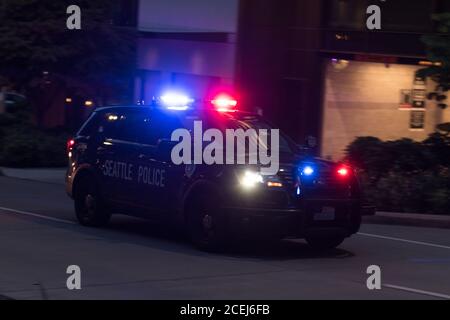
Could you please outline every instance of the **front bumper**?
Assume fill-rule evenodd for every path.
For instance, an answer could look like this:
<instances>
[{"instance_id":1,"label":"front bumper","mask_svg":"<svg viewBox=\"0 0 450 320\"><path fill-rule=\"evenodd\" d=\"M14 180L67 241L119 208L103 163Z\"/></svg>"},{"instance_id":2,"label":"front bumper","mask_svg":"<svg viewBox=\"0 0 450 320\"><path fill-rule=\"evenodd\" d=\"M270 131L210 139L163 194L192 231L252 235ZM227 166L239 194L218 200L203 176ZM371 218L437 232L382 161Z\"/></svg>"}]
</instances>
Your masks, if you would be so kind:
<instances>
[{"instance_id":1,"label":"front bumper","mask_svg":"<svg viewBox=\"0 0 450 320\"><path fill-rule=\"evenodd\" d=\"M258 234L272 236L281 238L290 237L303 238L320 234L327 235L340 235L347 237L358 232L361 224L361 219L364 209L358 201L348 200L304 200L298 208L284 209L275 209L253 208L231 207L224 208L227 215L230 229L241 234L252 235ZM325 207L330 207L335 208L335 219L330 221L315 221L314 215Z\"/></svg>"}]
</instances>

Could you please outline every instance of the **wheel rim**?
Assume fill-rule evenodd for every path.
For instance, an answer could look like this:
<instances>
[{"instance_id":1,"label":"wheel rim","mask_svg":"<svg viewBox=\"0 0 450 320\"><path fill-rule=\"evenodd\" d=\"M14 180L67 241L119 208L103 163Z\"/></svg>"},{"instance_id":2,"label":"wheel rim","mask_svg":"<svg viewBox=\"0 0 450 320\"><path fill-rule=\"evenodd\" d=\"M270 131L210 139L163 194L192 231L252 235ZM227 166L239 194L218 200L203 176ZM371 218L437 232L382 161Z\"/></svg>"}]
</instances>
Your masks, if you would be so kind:
<instances>
[{"instance_id":1,"label":"wheel rim","mask_svg":"<svg viewBox=\"0 0 450 320\"><path fill-rule=\"evenodd\" d=\"M200 231L199 235L201 240L202 241L206 243L210 241L214 236L214 221L213 216L209 214L204 212L199 215L199 227Z\"/></svg>"},{"instance_id":2,"label":"wheel rim","mask_svg":"<svg viewBox=\"0 0 450 320\"><path fill-rule=\"evenodd\" d=\"M90 218L94 216L95 216L96 211L97 207L97 202L95 198L92 194L87 194L85 198L84 205L85 218Z\"/></svg>"},{"instance_id":3,"label":"wheel rim","mask_svg":"<svg viewBox=\"0 0 450 320\"><path fill-rule=\"evenodd\" d=\"M213 225L213 218L212 216L208 214L204 214L203 216L202 223L203 229L207 232L212 231Z\"/></svg>"}]
</instances>

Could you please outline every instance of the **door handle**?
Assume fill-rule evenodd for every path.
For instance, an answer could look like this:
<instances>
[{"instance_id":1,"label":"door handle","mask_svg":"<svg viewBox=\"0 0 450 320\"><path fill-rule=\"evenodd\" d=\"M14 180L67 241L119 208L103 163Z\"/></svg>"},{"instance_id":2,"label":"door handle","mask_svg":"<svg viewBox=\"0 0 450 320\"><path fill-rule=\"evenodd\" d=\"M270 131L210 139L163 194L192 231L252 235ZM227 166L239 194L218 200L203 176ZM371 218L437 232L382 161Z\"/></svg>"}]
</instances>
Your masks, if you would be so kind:
<instances>
[{"instance_id":1,"label":"door handle","mask_svg":"<svg viewBox=\"0 0 450 320\"><path fill-rule=\"evenodd\" d=\"M111 149L107 146L102 145L102 146L97 147L97 153L100 154L104 155L105 154L110 154L114 153L112 149Z\"/></svg>"},{"instance_id":2,"label":"door handle","mask_svg":"<svg viewBox=\"0 0 450 320\"><path fill-rule=\"evenodd\" d=\"M138 154L138 159L142 161L151 162L158 162L154 159L156 158L152 155L144 154L140 154L139 156Z\"/></svg>"}]
</instances>

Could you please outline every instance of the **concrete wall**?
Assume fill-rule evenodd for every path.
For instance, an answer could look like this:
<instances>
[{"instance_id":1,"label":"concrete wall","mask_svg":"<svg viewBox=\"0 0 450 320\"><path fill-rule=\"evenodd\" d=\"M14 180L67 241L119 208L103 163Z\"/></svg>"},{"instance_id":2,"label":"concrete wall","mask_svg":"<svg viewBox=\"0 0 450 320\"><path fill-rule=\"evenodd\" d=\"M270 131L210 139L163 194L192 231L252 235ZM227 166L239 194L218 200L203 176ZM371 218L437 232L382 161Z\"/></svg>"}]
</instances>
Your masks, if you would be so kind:
<instances>
[{"instance_id":1,"label":"concrete wall","mask_svg":"<svg viewBox=\"0 0 450 320\"><path fill-rule=\"evenodd\" d=\"M143 101L151 101L151 97L159 95L164 88L174 86L181 89L195 98L204 98L213 86L232 86L234 77L236 44L231 42L227 43L200 41L192 41L168 39L154 39L140 38L138 48L138 69L144 71L136 83L136 98L141 96ZM144 92L140 92L143 80Z\"/></svg>"},{"instance_id":2,"label":"concrete wall","mask_svg":"<svg viewBox=\"0 0 450 320\"><path fill-rule=\"evenodd\" d=\"M158 96L168 87L174 87L183 91L195 98L202 99L215 87L224 87L231 88L234 82L237 25L239 10L239 0L144 0L140 0L138 30L152 33L139 39L137 68L141 72L135 81L135 100L148 102L154 96Z\"/></svg>"},{"instance_id":3,"label":"concrete wall","mask_svg":"<svg viewBox=\"0 0 450 320\"><path fill-rule=\"evenodd\" d=\"M165 32L216 32L235 33L237 29L238 5L240 0L144 0L140 0L138 22L140 31Z\"/></svg>"},{"instance_id":4,"label":"concrete wall","mask_svg":"<svg viewBox=\"0 0 450 320\"><path fill-rule=\"evenodd\" d=\"M144 38L139 40L138 53L138 69L153 70L182 73L197 75L202 75L219 77L232 79L234 74L235 43L226 43L161 39L146 39Z\"/></svg>"},{"instance_id":5,"label":"concrete wall","mask_svg":"<svg viewBox=\"0 0 450 320\"><path fill-rule=\"evenodd\" d=\"M392 64L388 67L384 64L351 61L345 69L336 68L330 60L326 68L322 148L321 156L336 160L343 157L346 146L359 136L374 136L384 140L393 140L405 137L419 141L425 139L427 135L433 132L437 124L444 122L450 118L449 110L443 111L437 108L433 102L427 101L425 131L410 131L410 119L411 111L399 110L402 89L412 89L415 71L420 67L412 65L404 65ZM427 83L428 89L433 90L433 84Z\"/></svg>"}]
</instances>

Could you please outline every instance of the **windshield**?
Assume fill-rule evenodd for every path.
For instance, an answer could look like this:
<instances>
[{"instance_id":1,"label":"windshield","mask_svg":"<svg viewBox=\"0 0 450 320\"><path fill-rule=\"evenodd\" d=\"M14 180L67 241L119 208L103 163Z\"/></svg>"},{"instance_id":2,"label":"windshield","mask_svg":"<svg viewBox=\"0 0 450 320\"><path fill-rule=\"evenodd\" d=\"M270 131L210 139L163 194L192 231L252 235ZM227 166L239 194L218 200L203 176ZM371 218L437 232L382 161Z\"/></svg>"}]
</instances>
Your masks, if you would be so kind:
<instances>
[{"instance_id":1,"label":"windshield","mask_svg":"<svg viewBox=\"0 0 450 320\"><path fill-rule=\"evenodd\" d=\"M209 125L210 128L217 128L223 131L227 129L232 129L236 130L241 129L245 131L251 129L256 130L256 135L250 138L252 142L264 147L270 151L270 148L265 141L262 141L259 135L260 130L267 130L268 134L268 142L271 143L271 130L277 129L271 125L260 117L253 115L246 115L232 113L228 114L223 114L220 118L214 117L213 121ZM279 138L279 147L280 153L295 154L296 147L294 142L290 138L280 131Z\"/></svg>"}]
</instances>

